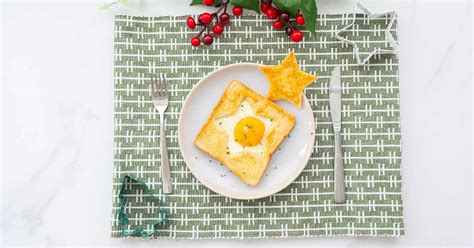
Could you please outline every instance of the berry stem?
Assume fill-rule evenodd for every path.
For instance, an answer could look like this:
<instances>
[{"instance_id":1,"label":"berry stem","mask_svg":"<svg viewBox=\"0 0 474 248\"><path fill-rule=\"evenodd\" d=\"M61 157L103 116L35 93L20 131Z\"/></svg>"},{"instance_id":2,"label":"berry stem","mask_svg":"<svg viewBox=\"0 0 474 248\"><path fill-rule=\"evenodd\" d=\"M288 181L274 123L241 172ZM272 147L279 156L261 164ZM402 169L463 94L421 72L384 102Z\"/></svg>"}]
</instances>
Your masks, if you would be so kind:
<instances>
[{"instance_id":1,"label":"berry stem","mask_svg":"<svg viewBox=\"0 0 474 248\"><path fill-rule=\"evenodd\" d=\"M222 13L227 13L227 9L229 2L229 0L227 0L224 4L223 2L224 12Z\"/></svg>"},{"instance_id":2,"label":"berry stem","mask_svg":"<svg viewBox=\"0 0 474 248\"><path fill-rule=\"evenodd\" d=\"M223 3L221 7L213 14L216 15L223 9L224 9L224 13L226 13L228 2L228 1L224 3Z\"/></svg>"},{"instance_id":3,"label":"berry stem","mask_svg":"<svg viewBox=\"0 0 474 248\"><path fill-rule=\"evenodd\" d=\"M291 20L288 20L288 22L286 24L289 26L292 31L295 30L295 29L292 23L291 24Z\"/></svg>"},{"instance_id":4,"label":"berry stem","mask_svg":"<svg viewBox=\"0 0 474 248\"><path fill-rule=\"evenodd\" d=\"M201 37L203 33L208 27L208 25L207 25L203 26L203 27L200 32L199 31L198 37Z\"/></svg>"}]
</instances>

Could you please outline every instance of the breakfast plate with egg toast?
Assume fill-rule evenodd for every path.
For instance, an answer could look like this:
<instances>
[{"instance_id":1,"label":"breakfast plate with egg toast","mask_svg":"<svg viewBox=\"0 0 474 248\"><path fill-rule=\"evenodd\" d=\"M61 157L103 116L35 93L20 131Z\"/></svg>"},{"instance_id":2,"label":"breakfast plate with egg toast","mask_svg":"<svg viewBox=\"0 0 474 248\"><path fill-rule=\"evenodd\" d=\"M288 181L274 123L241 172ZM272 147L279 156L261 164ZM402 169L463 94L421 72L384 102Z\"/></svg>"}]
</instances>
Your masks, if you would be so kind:
<instances>
[{"instance_id":1,"label":"breakfast plate with egg toast","mask_svg":"<svg viewBox=\"0 0 474 248\"><path fill-rule=\"evenodd\" d=\"M261 65L250 63L242 63L222 67L202 78L189 93L182 107L178 123L178 140L184 161L195 178L209 189L219 194L236 199L255 199L269 196L282 190L296 180L308 162L314 146L314 138L315 120L308 100L303 94L301 103L298 107L285 100L270 101L266 96L270 87L268 79L260 69Z\"/></svg>"}]
</instances>

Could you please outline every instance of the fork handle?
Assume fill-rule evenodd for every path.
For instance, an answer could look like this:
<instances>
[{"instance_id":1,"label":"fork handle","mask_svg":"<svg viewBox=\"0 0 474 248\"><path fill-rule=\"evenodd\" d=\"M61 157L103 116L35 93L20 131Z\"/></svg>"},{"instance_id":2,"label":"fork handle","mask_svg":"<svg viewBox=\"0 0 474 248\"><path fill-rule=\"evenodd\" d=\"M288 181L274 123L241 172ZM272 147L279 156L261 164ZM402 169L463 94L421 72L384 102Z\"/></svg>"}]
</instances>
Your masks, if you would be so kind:
<instances>
[{"instance_id":1,"label":"fork handle","mask_svg":"<svg viewBox=\"0 0 474 248\"><path fill-rule=\"evenodd\" d=\"M161 112L160 115L160 150L162 163L161 168L161 176L162 180L163 192L164 194L168 194L172 193L171 175L170 170L169 160L167 150L166 138L165 129L164 116L164 112Z\"/></svg>"}]
</instances>

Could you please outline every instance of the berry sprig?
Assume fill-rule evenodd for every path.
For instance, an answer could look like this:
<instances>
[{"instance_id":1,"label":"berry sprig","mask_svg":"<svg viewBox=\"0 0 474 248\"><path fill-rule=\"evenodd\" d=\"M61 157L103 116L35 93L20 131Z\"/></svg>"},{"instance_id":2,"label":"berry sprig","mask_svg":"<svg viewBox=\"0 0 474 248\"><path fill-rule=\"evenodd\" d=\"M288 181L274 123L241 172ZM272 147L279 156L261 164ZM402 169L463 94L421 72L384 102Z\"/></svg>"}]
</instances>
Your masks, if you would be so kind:
<instances>
[{"instance_id":1,"label":"berry sprig","mask_svg":"<svg viewBox=\"0 0 474 248\"><path fill-rule=\"evenodd\" d=\"M304 16L298 11L296 18L292 19L290 14L280 10L272 5L272 0L261 0L260 8L263 13L271 20L275 20L272 25L274 29L280 29L285 28L286 34L290 37L292 41L297 42L301 41L303 38L303 34L296 26L303 26L305 23Z\"/></svg>"},{"instance_id":2,"label":"berry sprig","mask_svg":"<svg viewBox=\"0 0 474 248\"><path fill-rule=\"evenodd\" d=\"M193 31L198 25L201 29L198 34L198 35L191 38L191 46L198 47L201 43L201 36L203 45L211 45L214 41L214 37L221 35L224 31L224 26L230 25L230 16L227 12L227 8L230 0L225 0L217 4L218 8L219 7L217 11L211 14L207 12L201 13L198 17L198 24L192 16L188 16L186 22L188 27ZM235 16L239 16L243 14L243 8L240 6L233 6L232 12ZM210 6L215 4L215 0L203 0L204 5Z\"/></svg>"},{"instance_id":3,"label":"berry sprig","mask_svg":"<svg viewBox=\"0 0 474 248\"><path fill-rule=\"evenodd\" d=\"M256 11L258 13L263 12L270 20L274 20L272 24L273 28L278 29L283 29L293 42L299 42L303 40L304 36L301 30L303 27L307 30L315 34L316 28L317 11L316 0L191 0L191 5L199 5L214 6L219 9L212 14L207 12L200 14L196 23L193 17L188 17L187 22L188 27L194 30L197 25L201 27L199 33L191 39L191 44L196 47L202 43L205 45L211 45L216 37L224 32L224 27L230 23L230 16L227 12L227 8L229 4L233 5L232 14L236 16L242 15L244 9Z\"/></svg>"},{"instance_id":4,"label":"berry sprig","mask_svg":"<svg viewBox=\"0 0 474 248\"><path fill-rule=\"evenodd\" d=\"M263 12L270 20L275 20L272 25L276 29L281 29L285 28L285 32L290 36L291 40L295 42L300 42L303 38L303 34L299 29L304 25L306 29L316 35L316 25L318 9L317 10L316 0L191 0L191 6L199 5L214 6L220 9L211 14L207 12L202 13L198 18L198 24L193 17L189 16L186 22L189 28L194 30L197 26L202 27L197 36L192 37L191 44L196 47L202 43L206 45L210 45L214 42L214 38L224 32L224 26L229 25L230 21L230 16L227 12L227 8L229 4L233 5L232 13L236 16L242 15L244 9L251 10L259 13ZM101 7L105 9L118 3L126 4L129 0L109 0L113 1Z\"/></svg>"}]
</instances>

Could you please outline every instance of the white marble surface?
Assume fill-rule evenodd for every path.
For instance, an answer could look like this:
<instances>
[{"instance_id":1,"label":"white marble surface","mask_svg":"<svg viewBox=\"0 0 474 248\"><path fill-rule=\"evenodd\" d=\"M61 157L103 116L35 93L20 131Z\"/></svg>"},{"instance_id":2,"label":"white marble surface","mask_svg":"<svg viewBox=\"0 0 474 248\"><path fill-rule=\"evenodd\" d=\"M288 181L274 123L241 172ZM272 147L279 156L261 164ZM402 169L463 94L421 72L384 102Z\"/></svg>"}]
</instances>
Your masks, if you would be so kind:
<instances>
[{"instance_id":1,"label":"white marble surface","mask_svg":"<svg viewBox=\"0 0 474 248\"><path fill-rule=\"evenodd\" d=\"M112 176L113 46L113 15L117 13L153 15L198 13L200 8L188 8L188 0L150 0L106 11L98 10L97 3L87 2L64 3L56 2L33 3L13 1L2 4L2 95L1 99L2 151L1 169L2 193L1 237L3 245L73 246L190 246L202 247L247 246L390 246L455 245L470 246L472 242L472 9L471 3L449 1L434 3L415 1L365 1L368 7L379 11L395 9L399 12L400 60L400 80L403 145L403 192L406 235L400 238L313 238L278 240L248 240L148 241L116 240L109 238L111 210ZM347 0L318 0L320 11L324 13L351 12L354 2Z\"/></svg>"}]
</instances>

